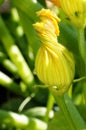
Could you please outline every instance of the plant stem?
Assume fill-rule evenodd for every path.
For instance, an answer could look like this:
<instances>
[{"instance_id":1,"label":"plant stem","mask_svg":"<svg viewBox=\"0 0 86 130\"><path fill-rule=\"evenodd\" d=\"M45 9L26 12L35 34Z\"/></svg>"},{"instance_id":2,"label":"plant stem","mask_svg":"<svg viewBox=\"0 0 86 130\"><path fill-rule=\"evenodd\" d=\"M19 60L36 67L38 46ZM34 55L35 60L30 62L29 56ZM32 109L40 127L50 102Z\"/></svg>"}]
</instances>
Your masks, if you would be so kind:
<instances>
[{"instance_id":1,"label":"plant stem","mask_svg":"<svg viewBox=\"0 0 86 130\"><path fill-rule=\"evenodd\" d=\"M62 95L64 96L59 96L55 93L53 93L54 99L55 97L56 102L59 106L63 113L66 120L67 120L69 127L70 130L82 130L86 128L85 124L83 120L75 107L71 100L68 96L67 94Z\"/></svg>"},{"instance_id":2,"label":"plant stem","mask_svg":"<svg viewBox=\"0 0 86 130\"><path fill-rule=\"evenodd\" d=\"M2 126L4 124L7 126L9 126L13 128L13 127L21 129L34 130L46 130L47 126L48 125L44 122L40 120L33 117L29 118L29 117L23 114L19 114L9 111L0 110L0 125Z\"/></svg>"},{"instance_id":3,"label":"plant stem","mask_svg":"<svg viewBox=\"0 0 86 130\"><path fill-rule=\"evenodd\" d=\"M13 79L8 76L1 71L0 72L0 85L1 85L10 90L16 93L17 94L21 95L26 97L28 94L26 91L27 87L26 89L27 86L26 85L24 89L26 90L24 91L23 92L21 86L18 85L20 84L18 84L14 81L13 80Z\"/></svg>"},{"instance_id":4,"label":"plant stem","mask_svg":"<svg viewBox=\"0 0 86 130\"><path fill-rule=\"evenodd\" d=\"M86 74L86 45L85 41L84 28L80 28L82 29L78 29L78 44L80 53L85 65L85 76Z\"/></svg>"},{"instance_id":5,"label":"plant stem","mask_svg":"<svg viewBox=\"0 0 86 130\"><path fill-rule=\"evenodd\" d=\"M10 34L10 33L5 24L1 16L0 18L0 37L3 44L10 58L17 68L19 74L22 80L29 86L32 86L34 83L34 78L33 74L30 69L29 66L25 60L22 54L19 49L15 43L13 38ZM28 88L32 89L30 87Z\"/></svg>"},{"instance_id":6,"label":"plant stem","mask_svg":"<svg viewBox=\"0 0 86 130\"><path fill-rule=\"evenodd\" d=\"M84 28L80 28L79 30L78 28L78 41L79 39L78 44L80 53L84 62L85 68L84 76L85 75L86 77L86 44L84 32ZM82 85L83 83L83 91L85 102L86 104L86 80L83 80Z\"/></svg>"},{"instance_id":7,"label":"plant stem","mask_svg":"<svg viewBox=\"0 0 86 130\"><path fill-rule=\"evenodd\" d=\"M54 99L52 93L51 95L51 91L49 94L47 106L47 109L45 117L45 121L48 122L49 116L49 114L54 104Z\"/></svg>"}]
</instances>

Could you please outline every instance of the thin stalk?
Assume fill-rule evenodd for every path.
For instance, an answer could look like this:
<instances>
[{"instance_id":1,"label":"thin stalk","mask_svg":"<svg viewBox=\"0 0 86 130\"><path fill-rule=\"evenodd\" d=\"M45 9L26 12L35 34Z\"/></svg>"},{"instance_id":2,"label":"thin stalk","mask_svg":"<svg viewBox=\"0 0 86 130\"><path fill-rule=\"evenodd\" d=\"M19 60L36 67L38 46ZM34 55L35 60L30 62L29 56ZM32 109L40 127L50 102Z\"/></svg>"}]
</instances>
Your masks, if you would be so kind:
<instances>
[{"instance_id":1,"label":"thin stalk","mask_svg":"<svg viewBox=\"0 0 86 130\"><path fill-rule=\"evenodd\" d=\"M85 70L84 74L86 77L86 43L85 39L84 28L80 28L79 30L78 28L78 42L79 50L85 65ZM86 80L83 80L82 84L83 86L83 91L85 102L86 104Z\"/></svg>"},{"instance_id":2,"label":"thin stalk","mask_svg":"<svg viewBox=\"0 0 86 130\"><path fill-rule=\"evenodd\" d=\"M84 122L80 115L76 109L70 98L69 98L67 94L62 95L64 96L59 96L55 93L53 93L54 99L55 97L56 102L62 111L67 122L69 126L69 129L72 130L81 130L86 129L85 123Z\"/></svg>"},{"instance_id":3,"label":"thin stalk","mask_svg":"<svg viewBox=\"0 0 86 130\"><path fill-rule=\"evenodd\" d=\"M50 91L47 104L47 110L45 116L45 122L48 122L49 116L50 111L51 111L54 104L54 99L52 94L51 93Z\"/></svg>"},{"instance_id":4,"label":"thin stalk","mask_svg":"<svg viewBox=\"0 0 86 130\"><path fill-rule=\"evenodd\" d=\"M30 96L25 98L25 99L20 105L18 111L21 112L22 112L27 103L31 101L31 100L34 96L34 94L33 94Z\"/></svg>"},{"instance_id":5,"label":"thin stalk","mask_svg":"<svg viewBox=\"0 0 86 130\"><path fill-rule=\"evenodd\" d=\"M84 28L80 28L79 30L78 28L78 44L80 53L85 65L85 76L86 74L86 44L85 39Z\"/></svg>"}]
</instances>

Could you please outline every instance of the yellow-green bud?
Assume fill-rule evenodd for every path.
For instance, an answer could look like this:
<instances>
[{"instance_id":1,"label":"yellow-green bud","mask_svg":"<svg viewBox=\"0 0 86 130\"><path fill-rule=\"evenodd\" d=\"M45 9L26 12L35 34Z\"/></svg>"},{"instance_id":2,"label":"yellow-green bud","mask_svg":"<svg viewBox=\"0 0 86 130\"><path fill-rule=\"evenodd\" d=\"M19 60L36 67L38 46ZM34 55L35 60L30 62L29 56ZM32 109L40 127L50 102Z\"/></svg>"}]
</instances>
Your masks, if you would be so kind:
<instances>
[{"instance_id":1,"label":"yellow-green bud","mask_svg":"<svg viewBox=\"0 0 86 130\"><path fill-rule=\"evenodd\" d=\"M79 28L84 27L86 24L86 0L60 0L61 7L62 7L64 11L72 22L73 23Z\"/></svg>"},{"instance_id":2,"label":"yellow-green bud","mask_svg":"<svg viewBox=\"0 0 86 130\"><path fill-rule=\"evenodd\" d=\"M74 76L74 60L71 53L62 45L57 42L57 37L59 34L59 27L57 23L61 20L56 16L56 14L48 9L43 9L37 13L40 17L40 21L34 24L34 28L35 28L37 32L39 37L42 44L38 51L36 58L35 65L35 71L39 79L44 83L50 87L53 91L57 92L58 95L61 95L67 91L69 87L73 80Z\"/></svg>"}]
</instances>

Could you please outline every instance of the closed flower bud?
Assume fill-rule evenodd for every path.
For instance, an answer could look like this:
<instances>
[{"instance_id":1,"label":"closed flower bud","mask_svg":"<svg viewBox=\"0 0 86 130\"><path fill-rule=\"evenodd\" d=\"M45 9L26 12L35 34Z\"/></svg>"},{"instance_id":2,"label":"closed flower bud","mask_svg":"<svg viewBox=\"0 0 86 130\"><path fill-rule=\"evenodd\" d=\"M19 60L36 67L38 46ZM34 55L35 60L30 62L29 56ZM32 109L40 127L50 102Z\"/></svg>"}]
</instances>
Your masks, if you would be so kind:
<instances>
[{"instance_id":1,"label":"closed flower bud","mask_svg":"<svg viewBox=\"0 0 86 130\"><path fill-rule=\"evenodd\" d=\"M64 11L72 22L73 23L79 28L84 27L86 24L86 0L60 0L61 7L62 7Z\"/></svg>"},{"instance_id":2,"label":"closed flower bud","mask_svg":"<svg viewBox=\"0 0 86 130\"><path fill-rule=\"evenodd\" d=\"M58 23L60 20L53 12L47 9L43 9L37 13L39 15L40 19L40 21L34 24L34 27L37 32L41 42L42 43L40 48L39 49L36 57L35 66L35 71L39 79L44 83L49 86L52 91L54 91L59 95L61 95L67 91L69 87L73 80L74 76L74 61L71 53L62 45L57 42L57 37L59 34L59 28Z\"/></svg>"}]
</instances>

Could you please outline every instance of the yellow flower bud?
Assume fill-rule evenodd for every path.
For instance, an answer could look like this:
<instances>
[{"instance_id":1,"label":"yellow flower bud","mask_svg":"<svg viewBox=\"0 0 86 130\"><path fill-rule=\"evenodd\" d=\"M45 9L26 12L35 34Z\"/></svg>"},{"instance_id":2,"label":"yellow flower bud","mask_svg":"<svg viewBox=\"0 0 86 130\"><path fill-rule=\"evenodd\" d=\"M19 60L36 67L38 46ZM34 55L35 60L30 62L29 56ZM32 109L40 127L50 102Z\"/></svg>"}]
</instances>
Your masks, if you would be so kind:
<instances>
[{"instance_id":1,"label":"yellow flower bud","mask_svg":"<svg viewBox=\"0 0 86 130\"><path fill-rule=\"evenodd\" d=\"M69 18L72 22L73 23L79 28L84 27L86 24L86 0L60 0L61 7L62 7L64 11L68 16Z\"/></svg>"},{"instance_id":2,"label":"yellow flower bud","mask_svg":"<svg viewBox=\"0 0 86 130\"><path fill-rule=\"evenodd\" d=\"M42 44L38 51L36 58L35 65L35 71L38 77L41 81L47 85L54 91L59 95L61 95L68 90L69 87L73 80L74 76L74 61L72 55L64 46L57 42L57 37L59 34L59 28L57 23L61 20L53 12L47 9L43 9L37 13L40 17L40 21L34 24L34 27L37 32L39 37Z\"/></svg>"}]
</instances>

